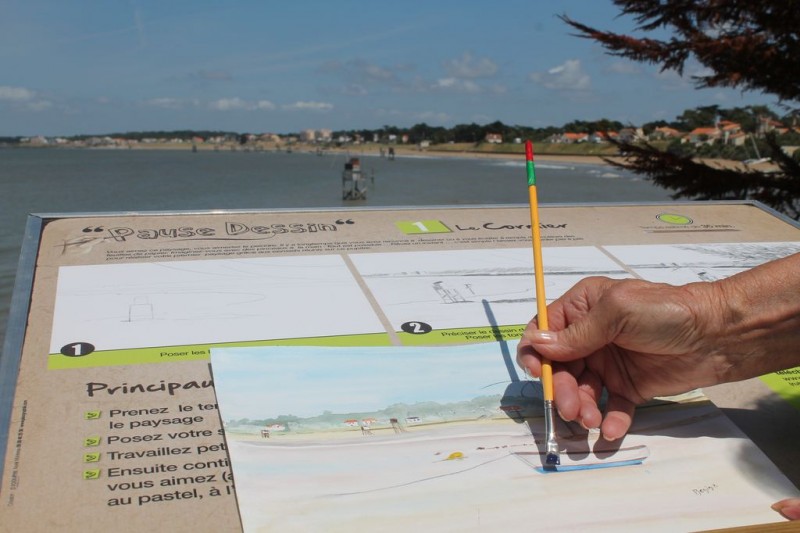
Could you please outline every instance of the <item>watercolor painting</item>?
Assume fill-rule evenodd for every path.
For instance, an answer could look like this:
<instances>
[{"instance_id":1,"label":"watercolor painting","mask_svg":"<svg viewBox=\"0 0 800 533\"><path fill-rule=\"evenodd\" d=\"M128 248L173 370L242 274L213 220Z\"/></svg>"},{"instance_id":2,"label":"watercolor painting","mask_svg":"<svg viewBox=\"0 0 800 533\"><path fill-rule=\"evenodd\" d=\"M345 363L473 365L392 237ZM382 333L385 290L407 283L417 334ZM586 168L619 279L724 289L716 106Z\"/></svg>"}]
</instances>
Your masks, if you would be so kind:
<instances>
[{"instance_id":1,"label":"watercolor painting","mask_svg":"<svg viewBox=\"0 0 800 533\"><path fill-rule=\"evenodd\" d=\"M699 393L656 401L640 409L630 436L612 444L598 438L597 432L559 421L557 429L564 467L552 474L542 470L543 428L540 385L514 370L514 341L430 348L418 347L334 348L300 347L212 348L212 370L244 531L406 531L414 527L424 531L471 531L526 527L602 531L676 531L760 523L775 520L769 505L779 497L795 495L798 491L739 430Z\"/></svg>"}]
</instances>

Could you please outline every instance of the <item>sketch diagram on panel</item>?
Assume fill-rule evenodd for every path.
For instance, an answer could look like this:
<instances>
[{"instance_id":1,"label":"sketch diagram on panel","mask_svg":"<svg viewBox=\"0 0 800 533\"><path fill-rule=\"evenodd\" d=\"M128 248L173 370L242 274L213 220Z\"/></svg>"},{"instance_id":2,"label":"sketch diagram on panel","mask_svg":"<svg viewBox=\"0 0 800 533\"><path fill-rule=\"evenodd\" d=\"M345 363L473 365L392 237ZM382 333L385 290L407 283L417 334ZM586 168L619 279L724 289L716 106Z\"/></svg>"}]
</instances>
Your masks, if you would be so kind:
<instances>
[{"instance_id":1,"label":"sketch diagram on panel","mask_svg":"<svg viewBox=\"0 0 800 533\"><path fill-rule=\"evenodd\" d=\"M800 242L760 243L722 243L665 245L605 246L608 252L630 267L636 274L649 281L668 283L676 285L701 281L714 281L725 278L769 261L800 252Z\"/></svg>"},{"instance_id":2,"label":"sketch diagram on panel","mask_svg":"<svg viewBox=\"0 0 800 533\"><path fill-rule=\"evenodd\" d=\"M384 328L341 256L340 255L254 258L72 266L60 267L58 276L51 347L51 353L57 353L61 347L77 338L90 342L100 350L311 337L384 332Z\"/></svg>"},{"instance_id":3,"label":"sketch diagram on panel","mask_svg":"<svg viewBox=\"0 0 800 533\"><path fill-rule=\"evenodd\" d=\"M147 296L136 296L129 307L128 317L128 321L131 322L145 320L151 320L154 318L153 307Z\"/></svg>"},{"instance_id":4,"label":"sketch diagram on panel","mask_svg":"<svg viewBox=\"0 0 800 533\"><path fill-rule=\"evenodd\" d=\"M485 300L493 305L499 325L514 325L527 323L535 313L536 299L534 284L532 251L528 248L513 249L455 250L431 252L415 252L356 254L349 256L395 330L410 322L423 322L435 329L487 326L486 317L481 302ZM603 275L616 278L631 276L595 247L564 247L543 249L547 300L554 300L580 279L590 275Z\"/></svg>"},{"instance_id":5,"label":"sketch diagram on panel","mask_svg":"<svg viewBox=\"0 0 800 533\"><path fill-rule=\"evenodd\" d=\"M444 281L437 281L432 284L434 290L437 294L442 299L442 303L448 304L453 303L466 303L467 301L456 288L451 288L446 285Z\"/></svg>"}]
</instances>

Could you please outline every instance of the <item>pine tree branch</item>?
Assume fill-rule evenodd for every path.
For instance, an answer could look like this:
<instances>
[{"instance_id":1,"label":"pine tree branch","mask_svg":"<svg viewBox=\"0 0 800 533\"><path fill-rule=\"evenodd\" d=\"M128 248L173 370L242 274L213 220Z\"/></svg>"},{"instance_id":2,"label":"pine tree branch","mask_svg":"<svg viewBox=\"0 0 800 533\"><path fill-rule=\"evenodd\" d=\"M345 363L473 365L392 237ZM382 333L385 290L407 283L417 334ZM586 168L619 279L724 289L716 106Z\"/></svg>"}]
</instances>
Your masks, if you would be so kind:
<instances>
[{"instance_id":1,"label":"pine tree branch","mask_svg":"<svg viewBox=\"0 0 800 533\"><path fill-rule=\"evenodd\" d=\"M768 172L751 169L739 170L722 167L715 167L689 157L663 151L647 143L635 144L609 139L618 149L623 161L604 158L607 163L617 167L650 177L655 184L674 192L672 199L684 198L692 200L756 200L795 219L800 221L800 165L782 152L773 139L780 155L775 158L780 170L773 172Z\"/></svg>"}]
</instances>

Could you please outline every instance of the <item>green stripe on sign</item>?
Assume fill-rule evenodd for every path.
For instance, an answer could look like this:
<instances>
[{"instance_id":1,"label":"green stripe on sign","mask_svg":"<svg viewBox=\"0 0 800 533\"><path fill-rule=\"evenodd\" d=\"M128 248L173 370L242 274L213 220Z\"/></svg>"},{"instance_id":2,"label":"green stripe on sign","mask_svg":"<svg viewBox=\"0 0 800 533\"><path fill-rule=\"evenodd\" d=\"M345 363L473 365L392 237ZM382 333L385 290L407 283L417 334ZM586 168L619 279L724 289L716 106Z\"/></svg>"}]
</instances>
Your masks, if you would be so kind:
<instances>
[{"instance_id":1,"label":"green stripe on sign","mask_svg":"<svg viewBox=\"0 0 800 533\"><path fill-rule=\"evenodd\" d=\"M450 233L451 231L445 224L438 220L423 220L419 221L398 221L394 223L403 233L408 234L445 233Z\"/></svg>"}]
</instances>

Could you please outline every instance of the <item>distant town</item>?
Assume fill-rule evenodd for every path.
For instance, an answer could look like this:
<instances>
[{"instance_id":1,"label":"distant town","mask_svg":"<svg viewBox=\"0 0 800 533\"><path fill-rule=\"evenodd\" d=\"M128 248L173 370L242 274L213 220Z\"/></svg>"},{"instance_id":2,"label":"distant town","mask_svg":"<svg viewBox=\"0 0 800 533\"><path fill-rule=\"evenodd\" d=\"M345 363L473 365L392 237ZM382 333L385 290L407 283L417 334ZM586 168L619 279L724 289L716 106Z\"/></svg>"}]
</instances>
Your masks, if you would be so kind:
<instances>
[{"instance_id":1,"label":"distant town","mask_svg":"<svg viewBox=\"0 0 800 533\"><path fill-rule=\"evenodd\" d=\"M659 121L637 126L606 119L595 121L574 121L559 127L536 128L506 125L498 121L486 125L462 124L449 128L417 124L409 128L387 126L377 129L350 130L308 129L289 134L186 130L135 132L96 135L9 137L0 137L0 145L22 147L109 148L180 148L196 150L291 150L299 147L320 149L380 145L398 145L420 150L518 152L524 140L529 139L541 146L559 147L559 152L577 154L606 154L615 152L612 141L645 142L666 150L709 157L719 157L738 160L760 160L766 134L774 135L786 153L793 156L800 156L800 127L796 115L780 117L764 106L728 109L708 106L686 111L673 122Z\"/></svg>"}]
</instances>

